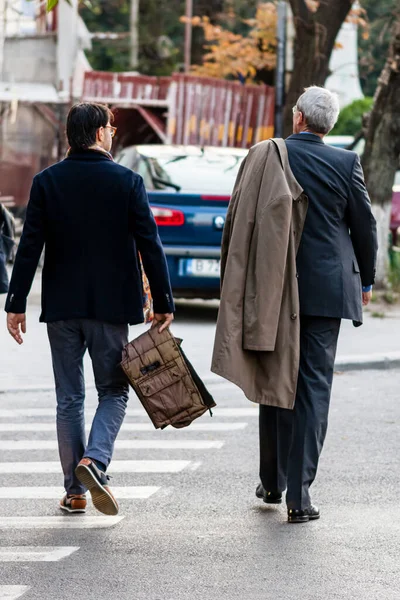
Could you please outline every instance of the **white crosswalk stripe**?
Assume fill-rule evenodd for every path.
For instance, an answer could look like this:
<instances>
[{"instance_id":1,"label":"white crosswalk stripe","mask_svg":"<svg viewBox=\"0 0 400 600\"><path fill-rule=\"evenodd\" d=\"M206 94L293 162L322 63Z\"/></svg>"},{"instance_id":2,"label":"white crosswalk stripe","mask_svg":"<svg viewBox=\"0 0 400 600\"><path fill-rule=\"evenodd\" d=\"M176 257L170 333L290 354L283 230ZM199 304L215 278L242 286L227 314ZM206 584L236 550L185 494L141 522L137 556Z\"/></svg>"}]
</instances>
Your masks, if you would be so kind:
<instances>
[{"instance_id":1,"label":"white crosswalk stripe","mask_svg":"<svg viewBox=\"0 0 400 600\"><path fill-rule=\"evenodd\" d=\"M190 465L190 461L178 460L123 460L119 461L113 461L109 472L120 473L176 473L182 471ZM46 462L14 462L0 463L0 474L29 474L38 473L42 474L51 473L61 473L61 466L59 461L48 461Z\"/></svg>"},{"instance_id":2,"label":"white crosswalk stripe","mask_svg":"<svg viewBox=\"0 0 400 600\"><path fill-rule=\"evenodd\" d=\"M55 418L56 414L56 408L51 408L26 407L22 408L0 409L0 418L16 418L20 417L29 418ZM217 407L212 409L214 418L254 417L258 417L258 406L254 405L250 405L249 407L227 408L221 408ZM147 417L146 412L142 409L127 410L126 418L135 417ZM87 418L92 418L95 412L95 408L84 411Z\"/></svg>"},{"instance_id":3,"label":"white crosswalk stripe","mask_svg":"<svg viewBox=\"0 0 400 600\"><path fill-rule=\"evenodd\" d=\"M22 546L16 547L10 546L8 547L0 547L0 562L57 562L79 550L79 547L60 547Z\"/></svg>"},{"instance_id":4,"label":"white crosswalk stripe","mask_svg":"<svg viewBox=\"0 0 400 600\"><path fill-rule=\"evenodd\" d=\"M0 452L21 452L9 462L5 454L0 463L0 499L2 503L2 514L0 518L0 541L2 531L16 532L18 545L0 546L0 563L35 563L60 561L79 552L79 546L63 546L63 530L102 529L115 527L126 517L122 514L113 517L90 513L86 514L51 516L65 492L62 486L62 469L56 453L58 449L54 405L41 407L18 403L14 406L0 409L0 432L4 433L0 442ZM124 486L112 486L112 490L121 505L122 512L126 506L123 502L149 501L153 496L170 494L178 474L185 471L188 475L202 465L200 451L221 450L226 442L222 439L213 439L215 435L244 430L248 425L245 419L259 414L253 406L241 409L229 408L215 409L213 418L204 416L186 429L180 430L170 427L157 432L142 408L129 410L115 446L115 454L109 470L111 474L124 474ZM35 546L35 531L60 530L59 546ZM18 600L31 588L18 585L0 586L0 600ZM141 474L149 476L142 483L156 483L160 485L130 485L129 474ZM24 516L34 500L43 500L34 516ZM96 407L90 406L85 413L88 431ZM46 475L42 485L28 485L38 482L34 475ZM165 459L160 451L171 452ZM19 516L17 507L23 507L23 513ZM51 543L57 543L57 538L53 537ZM151 482L151 475L158 478ZM143 455L134 451L146 451ZM196 452L188 456L186 451ZM121 460L127 457L137 460Z\"/></svg>"},{"instance_id":5,"label":"white crosswalk stripe","mask_svg":"<svg viewBox=\"0 0 400 600\"><path fill-rule=\"evenodd\" d=\"M224 441L194 440L159 440L155 439L141 440L133 439L131 440L117 440L115 446L116 453L119 450L202 450L221 449L224 445ZM0 440L0 450L6 451L45 450L58 450L58 440L28 440Z\"/></svg>"},{"instance_id":6,"label":"white crosswalk stripe","mask_svg":"<svg viewBox=\"0 0 400 600\"><path fill-rule=\"evenodd\" d=\"M12 486L0 486L0 499L49 499L56 500L61 498L65 492L62 487L56 486L26 486L22 487ZM121 500L144 499L148 499L160 489L160 487L154 486L131 486L117 487L113 486L112 490L116 497Z\"/></svg>"},{"instance_id":7,"label":"white crosswalk stripe","mask_svg":"<svg viewBox=\"0 0 400 600\"><path fill-rule=\"evenodd\" d=\"M113 527L125 518L123 516L118 516L114 517L108 516L98 516L94 517L78 515L72 517L68 515L59 517L55 516L41 517L37 516L21 517L0 517L0 530L5 529L87 529L97 528L96 529Z\"/></svg>"},{"instance_id":8,"label":"white crosswalk stripe","mask_svg":"<svg viewBox=\"0 0 400 600\"><path fill-rule=\"evenodd\" d=\"M47 423L43 422L23 422L21 423L0 423L0 432L50 432L55 433L55 425L51 422ZM218 431L234 431L241 430L247 427L247 423L239 422L217 422L203 423L199 422L190 424L190 432L195 431L213 432ZM121 432L141 432L156 431L154 427L151 423L128 423L126 422L122 425ZM182 431L171 427L163 430L162 433L175 433ZM90 426L88 425L85 430L90 431Z\"/></svg>"},{"instance_id":9,"label":"white crosswalk stripe","mask_svg":"<svg viewBox=\"0 0 400 600\"><path fill-rule=\"evenodd\" d=\"M0 585L0 600L17 600L23 596L28 590L30 586L20 585Z\"/></svg>"}]
</instances>

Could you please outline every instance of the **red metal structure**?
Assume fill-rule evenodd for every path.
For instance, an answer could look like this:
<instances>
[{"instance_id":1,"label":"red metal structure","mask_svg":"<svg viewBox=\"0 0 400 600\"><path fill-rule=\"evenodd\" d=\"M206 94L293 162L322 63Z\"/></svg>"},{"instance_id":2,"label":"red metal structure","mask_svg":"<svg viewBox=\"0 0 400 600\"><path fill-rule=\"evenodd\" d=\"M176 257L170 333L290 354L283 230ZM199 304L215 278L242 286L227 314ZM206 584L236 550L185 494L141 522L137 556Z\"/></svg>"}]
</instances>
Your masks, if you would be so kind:
<instances>
[{"instance_id":1,"label":"red metal structure","mask_svg":"<svg viewBox=\"0 0 400 600\"><path fill-rule=\"evenodd\" d=\"M205 145L247 148L273 135L274 103L274 89L268 86L242 85L240 83L175 73L172 77L155 77L92 71L85 74L83 100L104 102L112 106L116 115L116 124L119 129L117 144L121 146L142 143L160 143Z\"/></svg>"}]
</instances>

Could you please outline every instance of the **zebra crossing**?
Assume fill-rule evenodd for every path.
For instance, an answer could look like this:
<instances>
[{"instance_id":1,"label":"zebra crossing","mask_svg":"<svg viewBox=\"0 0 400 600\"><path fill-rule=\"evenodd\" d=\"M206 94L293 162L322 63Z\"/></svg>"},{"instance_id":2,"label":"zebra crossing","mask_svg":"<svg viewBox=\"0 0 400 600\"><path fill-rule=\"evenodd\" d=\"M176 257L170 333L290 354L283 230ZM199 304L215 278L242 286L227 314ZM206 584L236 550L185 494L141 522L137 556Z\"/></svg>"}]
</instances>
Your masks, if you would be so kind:
<instances>
[{"instance_id":1,"label":"zebra crossing","mask_svg":"<svg viewBox=\"0 0 400 600\"><path fill-rule=\"evenodd\" d=\"M55 547L27 546L1 547L0 545L0 562L57 562L79 550L79 547Z\"/></svg>"},{"instance_id":2,"label":"zebra crossing","mask_svg":"<svg viewBox=\"0 0 400 600\"><path fill-rule=\"evenodd\" d=\"M54 423L47 422L22 422L20 423L0 423L0 432L54 432ZM190 426L191 431L217 432L222 431L240 430L246 428L246 423L239 422L235 423L214 422L212 423L192 423ZM150 423L124 423L121 428L121 432L150 432L154 431L154 426ZM168 434L175 434L174 428L167 428L162 432ZM90 432L90 425L86 425L86 431Z\"/></svg>"},{"instance_id":3,"label":"zebra crossing","mask_svg":"<svg viewBox=\"0 0 400 600\"><path fill-rule=\"evenodd\" d=\"M47 516L49 517L34 516L30 517L0 517L0 531L3 529L16 529L20 530L45 529L98 529L109 528L115 526L123 520L125 516L117 516L113 517L103 516L88 516L77 518L75 516L69 517Z\"/></svg>"},{"instance_id":4,"label":"zebra crossing","mask_svg":"<svg viewBox=\"0 0 400 600\"><path fill-rule=\"evenodd\" d=\"M81 550L79 546L65 545L65 531L114 528L130 515L124 513L132 502L149 501L161 493L174 493L174 479L181 473L198 469L215 452L221 451L227 442L226 435L244 430L248 425L248 418L257 416L258 412L254 406L239 408L216 408L212 419L207 414L185 430L168 429L156 431L142 408L129 410L115 447L114 459L109 472L123 475L127 485L113 485L113 491L122 504L120 515L113 517L100 515L91 510L85 515L54 515L58 500L63 496L61 467L58 458L54 406L37 406L36 401L28 403L22 394L12 405L0 408L0 500L2 507L0 514L0 568L7 563L26 563L57 562L70 559ZM30 585L2 585L0 577L0 600L16 600L29 594ZM55 531L60 530L60 546L34 545L35 532ZM130 485L129 478L133 473L146 477L146 485ZM41 500L39 513L27 516L26 511L33 500ZM6 545L1 542L2 534L8 534L7 539L12 539L13 532L18 533L18 545ZM87 423L91 422L96 407L92 406L86 412ZM38 485L41 476L45 477L47 485ZM146 450L145 458L141 458Z\"/></svg>"},{"instance_id":5,"label":"zebra crossing","mask_svg":"<svg viewBox=\"0 0 400 600\"><path fill-rule=\"evenodd\" d=\"M28 586L10 585L0 585L0 600L17 600L23 596L27 592L29 588Z\"/></svg>"},{"instance_id":6,"label":"zebra crossing","mask_svg":"<svg viewBox=\"0 0 400 600\"><path fill-rule=\"evenodd\" d=\"M115 447L117 451L120 450L202 450L221 449L225 443L221 441L174 439L176 440L168 440L164 439L160 440L152 439L146 440L129 439L125 440L117 440ZM32 440L0 440L0 450L7 451L28 450L32 449ZM35 440L34 450L58 450L58 445L57 440Z\"/></svg>"},{"instance_id":7,"label":"zebra crossing","mask_svg":"<svg viewBox=\"0 0 400 600\"><path fill-rule=\"evenodd\" d=\"M0 489L0 499L41 499L43 500L48 499L55 500L60 499L65 492L61 486L27 486L21 487L13 486L7 487L3 485ZM113 486L113 492L118 499L128 500L147 499L159 491L161 487L153 486L130 486L121 487ZM0 519L0 529L1 527L1 517Z\"/></svg>"}]
</instances>

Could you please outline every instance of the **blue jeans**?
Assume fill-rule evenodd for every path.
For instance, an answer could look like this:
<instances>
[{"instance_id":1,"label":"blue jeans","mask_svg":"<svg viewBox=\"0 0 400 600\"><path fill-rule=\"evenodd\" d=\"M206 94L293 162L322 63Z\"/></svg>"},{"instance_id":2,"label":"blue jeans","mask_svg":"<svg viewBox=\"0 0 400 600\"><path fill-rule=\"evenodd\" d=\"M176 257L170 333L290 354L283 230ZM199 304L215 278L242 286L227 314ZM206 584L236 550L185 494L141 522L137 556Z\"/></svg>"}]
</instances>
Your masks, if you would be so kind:
<instances>
[{"instance_id":1,"label":"blue jeans","mask_svg":"<svg viewBox=\"0 0 400 600\"><path fill-rule=\"evenodd\" d=\"M88 457L108 467L112 457L115 440L124 419L129 390L127 381L119 365L122 357L122 350L128 339L128 325L107 323L86 319L72 319L47 324L48 333L51 349L57 396L57 432L60 458L64 474L65 491L69 494L82 494L86 491L73 472L82 457ZM83 366L83 358L87 348L92 362L99 402L91 429L88 443L86 446L84 411L85 389Z\"/></svg>"}]
</instances>

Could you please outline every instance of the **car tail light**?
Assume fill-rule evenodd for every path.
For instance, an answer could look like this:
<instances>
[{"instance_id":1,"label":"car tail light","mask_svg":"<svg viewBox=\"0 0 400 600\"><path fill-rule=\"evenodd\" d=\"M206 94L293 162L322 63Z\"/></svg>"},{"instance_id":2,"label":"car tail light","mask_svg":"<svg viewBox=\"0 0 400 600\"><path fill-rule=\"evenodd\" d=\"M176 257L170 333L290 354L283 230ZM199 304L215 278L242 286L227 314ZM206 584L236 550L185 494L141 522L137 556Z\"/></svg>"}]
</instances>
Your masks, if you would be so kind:
<instances>
[{"instance_id":1,"label":"car tail light","mask_svg":"<svg viewBox=\"0 0 400 600\"><path fill-rule=\"evenodd\" d=\"M230 195L202 195L201 198L202 200L209 201L214 201L229 202L231 197Z\"/></svg>"},{"instance_id":2,"label":"car tail light","mask_svg":"<svg viewBox=\"0 0 400 600\"><path fill-rule=\"evenodd\" d=\"M155 220L158 226L180 226L184 225L185 220L184 213L180 211L166 208L155 207L151 207Z\"/></svg>"}]
</instances>

